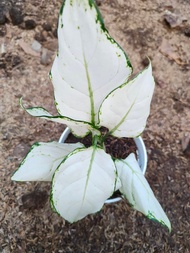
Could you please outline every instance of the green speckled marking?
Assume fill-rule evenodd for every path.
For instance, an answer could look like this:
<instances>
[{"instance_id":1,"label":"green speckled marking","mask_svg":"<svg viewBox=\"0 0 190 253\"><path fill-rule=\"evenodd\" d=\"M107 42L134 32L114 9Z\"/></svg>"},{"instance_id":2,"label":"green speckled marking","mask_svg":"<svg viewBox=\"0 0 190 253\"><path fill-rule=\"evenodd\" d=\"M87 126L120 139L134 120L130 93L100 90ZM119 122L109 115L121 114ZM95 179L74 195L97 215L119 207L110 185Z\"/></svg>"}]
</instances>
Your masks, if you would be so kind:
<instances>
[{"instance_id":1,"label":"green speckled marking","mask_svg":"<svg viewBox=\"0 0 190 253\"><path fill-rule=\"evenodd\" d=\"M92 9L93 5L95 5L95 4L93 0L89 0L89 5Z\"/></svg>"},{"instance_id":2,"label":"green speckled marking","mask_svg":"<svg viewBox=\"0 0 190 253\"><path fill-rule=\"evenodd\" d=\"M54 102L55 106L58 106L58 102L57 104L56 99Z\"/></svg>"},{"instance_id":3,"label":"green speckled marking","mask_svg":"<svg viewBox=\"0 0 190 253\"><path fill-rule=\"evenodd\" d=\"M53 76L52 78L52 72L50 70L49 75L50 80L52 80Z\"/></svg>"}]
</instances>

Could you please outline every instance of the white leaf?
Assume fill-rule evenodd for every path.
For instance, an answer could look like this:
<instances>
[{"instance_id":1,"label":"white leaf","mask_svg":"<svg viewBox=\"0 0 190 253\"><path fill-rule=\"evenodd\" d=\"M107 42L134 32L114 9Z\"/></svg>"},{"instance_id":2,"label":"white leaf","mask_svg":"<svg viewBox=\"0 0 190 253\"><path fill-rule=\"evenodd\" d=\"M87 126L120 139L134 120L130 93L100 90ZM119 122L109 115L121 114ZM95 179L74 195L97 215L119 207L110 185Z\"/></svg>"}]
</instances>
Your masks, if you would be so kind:
<instances>
[{"instance_id":1,"label":"white leaf","mask_svg":"<svg viewBox=\"0 0 190 253\"><path fill-rule=\"evenodd\" d=\"M77 148L82 147L84 146L81 143L71 144L52 142L47 143L39 142L40 143L35 143L31 148L31 149L27 155L23 160L18 169L14 174L11 179L15 181L51 181L54 173L57 168L63 159L71 152Z\"/></svg>"},{"instance_id":2,"label":"white leaf","mask_svg":"<svg viewBox=\"0 0 190 253\"><path fill-rule=\"evenodd\" d=\"M149 115L150 109L150 105L154 89L154 80L152 74L151 63L148 68L141 73L134 79L110 93L108 97L104 100L101 106L99 114L100 125L108 128L111 134L120 137L135 137L140 135L144 129L146 125L147 118Z\"/></svg>"},{"instance_id":3,"label":"white leaf","mask_svg":"<svg viewBox=\"0 0 190 253\"><path fill-rule=\"evenodd\" d=\"M122 186L120 190L122 193L128 200L131 206L135 209L141 212L145 215L150 219L154 220L168 227L171 232L171 225L169 220L155 196L143 174L135 158L135 154L131 154L124 160L116 160L115 163L121 182Z\"/></svg>"},{"instance_id":4,"label":"white leaf","mask_svg":"<svg viewBox=\"0 0 190 253\"><path fill-rule=\"evenodd\" d=\"M20 104L24 110L32 116L37 117L38 117L49 120L55 122L63 124L65 124L69 127L71 131L75 136L82 137L86 136L91 130L92 132L92 127L87 122L75 121L69 118L61 116L53 116L45 109L41 107L37 107L25 108L22 103L22 100L20 100Z\"/></svg>"},{"instance_id":5,"label":"white leaf","mask_svg":"<svg viewBox=\"0 0 190 253\"><path fill-rule=\"evenodd\" d=\"M98 148L94 147L89 148L76 150L70 155L61 163L59 167L56 171L53 178L52 191L52 197L51 199L53 208L59 213L62 217L70 222L74 222L81 219L87 215L99 211L102 207L106 199L110 197L113 193L115 189L116 176L116 169L114 163L109 155L105 153L103 149Z\"/></svg>"},{"instance_id":6,"label":"white leaf","mask_svg":"<svg viewBox=\"0 0 190 253\"><path fill-rule=\"evenodd\" d=\"M58 29L59 51L52 68L50 75L54 86L54 90L57 109L60 114L77 120L89 122L94 126L97 122L97 116L99 107L106 96L109 92L124 83L128 78L132 70L131 66L127 57L120 47L110 36L105 28L101 17L95 6L94 1L85 0L81 1L77 0L66 0L61 9Z\"/></svg>"}]
</instances>

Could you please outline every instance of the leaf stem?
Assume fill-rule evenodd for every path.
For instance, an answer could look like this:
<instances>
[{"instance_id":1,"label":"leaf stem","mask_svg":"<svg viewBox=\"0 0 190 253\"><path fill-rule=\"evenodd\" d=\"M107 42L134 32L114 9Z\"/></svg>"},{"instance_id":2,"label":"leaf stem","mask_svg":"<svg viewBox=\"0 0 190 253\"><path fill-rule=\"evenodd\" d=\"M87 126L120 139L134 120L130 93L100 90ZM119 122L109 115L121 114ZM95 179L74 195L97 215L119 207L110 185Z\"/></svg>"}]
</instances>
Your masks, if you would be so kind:
<instances>
[{"instance_id":1,"label":"leaf stem","mask_svg":"<svg viewBox=\"0 0 190 253\"><path fill-rule=\"evenodd\" d=\"M107 137L111 134L109 130L103 137L102 135L100 139L100 143L102 146Z\"/></svg>"}]
</instances>

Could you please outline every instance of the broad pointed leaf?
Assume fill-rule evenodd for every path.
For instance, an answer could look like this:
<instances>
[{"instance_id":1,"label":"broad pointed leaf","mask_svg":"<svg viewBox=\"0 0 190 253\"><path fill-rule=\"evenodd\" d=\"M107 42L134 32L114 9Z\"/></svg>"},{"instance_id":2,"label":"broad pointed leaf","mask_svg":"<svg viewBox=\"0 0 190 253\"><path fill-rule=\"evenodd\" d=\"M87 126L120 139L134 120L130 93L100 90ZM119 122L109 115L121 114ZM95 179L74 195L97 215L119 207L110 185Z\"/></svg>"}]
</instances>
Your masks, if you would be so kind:
<instances>
[{"instance_id":1,"label":"broad pointed leaf","mask_svg":"<svg viewBox=\"0 0 190 253\"><path fill-rule=\"evenodd\" d=\"M135 158L135 154L131 154L124 160L116 160L115 163L121 182L122 186L120 190L125 197L126 197L133 208L141 212L145 215L150 219L154 220L168 227L171 232L171 225L169 220L155 196L143 174Z\"/></svg>"},{"instance_id":2,"label":"broad pointed leaf","mask_svg":"<svg viewBox=\"0 0 190 253\"><path fill-rule=\"evenodd\" d=\"M110 36L104 26L104 24L100 14L95 5L93 0L65 0L61 9L60 13L58 31L59 49L58 54L55 60L50 74L54 87L55 98L58 111L61 115L77 120L89 122L94 126L97 122L97 116L99 107L106 96L109 92L125 82L131 73L132 69L127 57L120 47Z\"/></svg>"},{"instance_id":3,"label":"broad pointed leaf","mask_svg":"<svg viewBox=\"0 0 190 253\"><path fill-rule=\"evenodd\" d=\"M76 150L64 160L56 171L53 178L52 191L52 197L51 199L53 208L59 213L62 217L70 222L74 222L81 219L87 215L99 211L102 207L106 199L110 197L115 190L116 174L116 169L114 163L109 155L105 153L103 149L98 148L94 147L89 148Z\"/></svg>"},{"instance_id":4,"label":"broad pointed leaf","mask_svg":"<svg viewBox=\"0 0 190 253\"><path fill-rule=\"evenodd\" d=\"M82 143L71 144L52 142L47 143L39 142L40 143L35 143L31 148L31 149L27 155L23 160L18 169L14 174L11 179L15 181L51 181L54 173L57 168L63 159L71 152L77 148L83 147Z\"/></svg>"},{"instance_id":5,"label":"broad pointed leaf","mask_svg":"<svg viewBox=\"0 0 190 253\"><path fill-rule=\"evenodd\" d=\"M23 109L32 116L37 117L38 117L62 124L66 124L70 129L72 133L76 136L83 137L87 135L92 129L92 128L89 123L79 121L75 121L69 118L61 116L53 116L45 109L41 107L37 107L25 108L22 103L22 99L20 102L20 103Z\"/></svg>"},{"instance_id":6,"label":"broad pointed leaf","mask_svg":"<svg viewBox=\"0 0 190 253\"><path fill-rule=\"evenodd\" d=\"M124 85L111 92L108 96L103 102L100 109L99 116L100 121L100 125L108 128L111 134L120 137L126 136L127 137L135 137L141 134L144 129L146 125L147 118L149 114L150 110L150 105L154 89L154 80L152 74L151 63L147 69L146 69L135 78Z\"/></svg>"}]
</instances>

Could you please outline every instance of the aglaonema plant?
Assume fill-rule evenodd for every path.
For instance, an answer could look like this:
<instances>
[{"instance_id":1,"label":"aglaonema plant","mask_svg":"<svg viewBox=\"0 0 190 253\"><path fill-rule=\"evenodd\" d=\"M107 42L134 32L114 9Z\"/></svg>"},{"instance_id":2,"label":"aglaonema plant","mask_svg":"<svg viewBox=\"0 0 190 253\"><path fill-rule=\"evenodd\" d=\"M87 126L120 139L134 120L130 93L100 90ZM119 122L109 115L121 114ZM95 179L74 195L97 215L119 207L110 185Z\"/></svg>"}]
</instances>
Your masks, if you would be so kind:
<instances>
[{"instance_id":1,"label":"aglaonema plant","mask_svg":"<svg viewBox=\"0 0 190 253\"><path fill-rule=\"evenodd\" d=\"M134 154L130 154L126 159L116 159L105 151L104 142L108 136L125 137L137 137L143 132L149 114L151 101L154 89L154 81L151 64L133 79L129 80L132 71L132 67L128 58L123 50L109 34L105 27L99 10L93 0L65 0L60 11L58 29L58 36L59 48L52 67L50 74L54 89L55 104L58 112L58 116L52 116L48 111L41 107L26 108L21 104L24 109L31 115L67 125L75 136L83 137L90 133L92 134L92 145L87 148L80 143L71 144L52 142L45 143L41 142L34 144L12 177L16 181L52 181L52 187L50 200L53 209L69 222L75 222L101 209L107 199L117 190L126 198L132 207L145 215L149 218L157 221L171 229L170 222L151 189L141 170ZM103 125L109 131L103 136L100 129Z\"/></svg>"}]
</instances>

